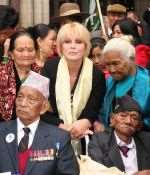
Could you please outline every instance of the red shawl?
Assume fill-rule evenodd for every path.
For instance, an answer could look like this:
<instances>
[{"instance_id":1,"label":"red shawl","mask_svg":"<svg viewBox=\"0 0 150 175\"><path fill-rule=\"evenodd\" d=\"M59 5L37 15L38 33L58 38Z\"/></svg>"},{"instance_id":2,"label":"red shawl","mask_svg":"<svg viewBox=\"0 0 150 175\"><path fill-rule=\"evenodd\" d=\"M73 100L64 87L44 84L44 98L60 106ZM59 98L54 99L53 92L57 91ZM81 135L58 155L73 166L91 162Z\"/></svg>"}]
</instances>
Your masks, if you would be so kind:
<instances>
[{"instance_id":1,"label":"red shawl","mask_svg":"<svg viewBox=\"0 0 150 175\"><path fill-rule=\"evenodd\" d=\"M5 64L1 62L0 65L0 111L1 117L5 120L10 120L12 115L13 109L14 104L16 96L16 84L15 73L13 67L13 62L10 58L7 64Z\"/></svg>"}]
</instances>

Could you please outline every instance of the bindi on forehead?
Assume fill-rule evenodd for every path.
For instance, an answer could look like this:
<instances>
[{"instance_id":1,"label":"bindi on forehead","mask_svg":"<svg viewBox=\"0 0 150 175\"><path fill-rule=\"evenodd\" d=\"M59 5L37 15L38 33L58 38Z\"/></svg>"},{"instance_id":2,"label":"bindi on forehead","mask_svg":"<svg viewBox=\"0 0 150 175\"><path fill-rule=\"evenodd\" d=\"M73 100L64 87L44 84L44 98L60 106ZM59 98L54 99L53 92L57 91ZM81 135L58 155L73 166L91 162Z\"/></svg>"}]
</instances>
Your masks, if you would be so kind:
<instances>
[{"instance_id":1,"label":"bindi on forehead","mask_svg":"<svg viewBox=\"0 0 150 175\"><path fill-rule=\"evenodd\" d=\"M15 46L16 50L18 48L34 48L34 44L32 40L31 41L27 40L29 41L16 41Z\"/></svg>"}]
</instances>

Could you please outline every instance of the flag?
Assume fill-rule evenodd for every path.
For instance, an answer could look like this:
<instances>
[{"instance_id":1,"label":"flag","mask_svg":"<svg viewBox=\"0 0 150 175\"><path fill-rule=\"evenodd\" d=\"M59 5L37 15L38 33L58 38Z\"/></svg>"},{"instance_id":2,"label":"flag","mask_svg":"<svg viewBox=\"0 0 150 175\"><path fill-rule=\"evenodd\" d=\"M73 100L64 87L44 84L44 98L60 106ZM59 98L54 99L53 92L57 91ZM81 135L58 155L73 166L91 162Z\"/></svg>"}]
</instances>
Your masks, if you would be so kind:
<instances>
[{"instance_id":1,"label":"flag","mask_svg":"<svg viewBox=\"0 0 150 175\"><path fill-rule=\"evenodd\" d=\"M101 26L100 22L99 17L97 13L96 1L94 0L89 0L89 12L90 16L85 20L85 25L88 29L89 31L93 31L100 30L100 24Z\"/></svg>"}]
</instances>

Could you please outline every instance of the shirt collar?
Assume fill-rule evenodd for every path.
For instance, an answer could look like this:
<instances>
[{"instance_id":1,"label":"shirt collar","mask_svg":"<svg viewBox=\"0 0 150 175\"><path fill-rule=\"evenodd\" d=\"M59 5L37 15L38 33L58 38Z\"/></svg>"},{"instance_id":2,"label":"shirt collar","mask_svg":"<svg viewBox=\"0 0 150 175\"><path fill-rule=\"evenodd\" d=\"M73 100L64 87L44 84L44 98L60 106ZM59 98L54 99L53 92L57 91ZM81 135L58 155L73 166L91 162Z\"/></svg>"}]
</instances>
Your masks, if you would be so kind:
<instances>
[{"instance_id":1,"label":"shirt collar","mask_svg":"<svg viewBox=\"0 0 150 175\"><path fill-rule=\"evenodd\" d=\"M127 144L119 138L115 130L114 133L116 139L117 145L122 146L126 146L131 149L134 148L135 148L135 142L133 137L131 138L131 142L128 144Z\"/></svg>"},{"instance_id":2,"label":"shirt collar","mask_svg":"<svg viewBox=\"0 0 150 175\"><path fill-rule=\"evenodd\" d=\"M39 123L39 121L40 119L37 120L30 124L31 125L25 126L19 118L17 118L17 127L18 133L22 132L22 129L26 127L28 127L30 129L30 133L33 135L34 135Z\"/></svg>"}]
</instances>

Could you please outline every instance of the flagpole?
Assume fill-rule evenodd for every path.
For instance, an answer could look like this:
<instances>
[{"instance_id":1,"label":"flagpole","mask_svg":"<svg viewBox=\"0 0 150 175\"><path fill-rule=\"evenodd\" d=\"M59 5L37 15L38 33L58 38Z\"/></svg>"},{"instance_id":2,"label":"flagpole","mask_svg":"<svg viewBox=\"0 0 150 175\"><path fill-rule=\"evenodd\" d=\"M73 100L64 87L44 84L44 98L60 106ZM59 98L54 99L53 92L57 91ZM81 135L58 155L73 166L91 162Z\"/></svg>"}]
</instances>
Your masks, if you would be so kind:
<instances>
[{"instance_id":1,"label":"flagpole","mask_svg":"<svg viewBox=\"0 0 150 175\"><path fill-rule=\"evenodd\" d=\"M105 28L102 14L100 5L100 1L99 3L100 0L96 0L97 7L99 15L101 25L103 34L107 40L107 37L108 39Z\"/></svg>"}]
</instances>

